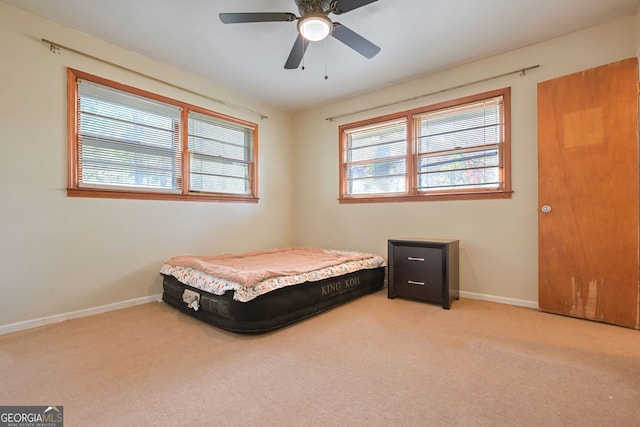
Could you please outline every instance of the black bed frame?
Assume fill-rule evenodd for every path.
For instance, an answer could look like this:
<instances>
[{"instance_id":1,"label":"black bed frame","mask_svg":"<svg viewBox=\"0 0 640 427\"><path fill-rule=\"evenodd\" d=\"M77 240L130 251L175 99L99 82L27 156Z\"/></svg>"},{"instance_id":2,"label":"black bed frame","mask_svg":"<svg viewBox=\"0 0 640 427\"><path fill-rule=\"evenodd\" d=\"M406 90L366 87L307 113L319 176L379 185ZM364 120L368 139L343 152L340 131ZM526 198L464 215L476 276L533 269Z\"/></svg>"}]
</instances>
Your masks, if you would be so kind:
<instances>
[{"instance_id":1,"label":"black bed frame","mask_svg":"<svg viewBox=\"0 0 640 427\"><path fill-rule=\"evenodd\" d=\"M339 276L315 282L307 282L274 290L246 302L233 301L233 291L228 291L220 296L206 292L182 283L172 276L162 274L163 278L163 301L185 313L225 330L241 333L261 333L273 330L309 317L361 296L375 292L383 288L385 272L384 266L372 269L365 269ZM200 293L199 311L192 310L183 300L182 296L185 289Z\"/></svg>"}]
</instances>

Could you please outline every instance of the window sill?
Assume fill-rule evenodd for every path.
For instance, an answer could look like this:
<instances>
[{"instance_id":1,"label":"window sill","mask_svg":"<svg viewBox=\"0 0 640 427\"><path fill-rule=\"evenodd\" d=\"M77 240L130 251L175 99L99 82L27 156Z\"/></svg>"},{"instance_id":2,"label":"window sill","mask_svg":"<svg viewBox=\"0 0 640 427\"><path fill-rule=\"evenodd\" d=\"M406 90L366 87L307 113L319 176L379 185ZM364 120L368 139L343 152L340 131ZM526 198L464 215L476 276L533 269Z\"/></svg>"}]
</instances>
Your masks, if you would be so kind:
<instances>
[{"instance_id":1,"label":"window sill","mask_svg":"<svg viewBox=\"0 0 640 427\"><path fill-rule=\"evenodd\" d=\"M134 192L130 191L123 191L67 188L67 197L103 198L124 199L155 200L166 200L220 202L235 202L258 203L259 197L250 196L214 194L210 195L205 195L196 193L182 194L163 193L161 192L155 193L151 192L147 193Z\"/></svg>"},{"instance_id":2,"label":"window sill","mask_svg":"<svg viewBox=\"0 0 640 427\"><path fill-rule=\"evenodd\" d=\"M513 191L497 191L474 193L447 193L423 195L402 195L380 196L351 196L338 198L339 204L375 203L416 202L438 201L459 200L470 200L493 199L508 199L512 197Z\"/></svg>"}]
</instances>

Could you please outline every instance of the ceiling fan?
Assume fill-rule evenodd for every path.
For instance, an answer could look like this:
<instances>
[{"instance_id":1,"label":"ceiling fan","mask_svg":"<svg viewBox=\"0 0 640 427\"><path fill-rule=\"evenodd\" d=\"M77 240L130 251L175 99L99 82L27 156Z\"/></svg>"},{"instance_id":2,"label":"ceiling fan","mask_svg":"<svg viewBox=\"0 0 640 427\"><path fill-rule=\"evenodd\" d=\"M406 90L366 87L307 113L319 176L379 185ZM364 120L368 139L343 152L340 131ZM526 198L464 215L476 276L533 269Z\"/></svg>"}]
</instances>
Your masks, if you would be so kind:
<instances>
[{"instance_id":1,"label":"ceiling fan","mask_svg":"<svg viewBox=\"0 0 640 427\"><path fill-rule=\"evenodd\" d=\"M379 47L342 24L330 21L329 14L339 15L372 3L378 0L294 0L301 16L299 17L292 13L281 12L219 13L220 20L226 24L260 22L289 22L298 20L297 27L299 33L285 64L285 69L294 69L298 68L310 42L322 40L330 35L367 58L372 58L380 51Z\"/></svg>"}]
</instances>

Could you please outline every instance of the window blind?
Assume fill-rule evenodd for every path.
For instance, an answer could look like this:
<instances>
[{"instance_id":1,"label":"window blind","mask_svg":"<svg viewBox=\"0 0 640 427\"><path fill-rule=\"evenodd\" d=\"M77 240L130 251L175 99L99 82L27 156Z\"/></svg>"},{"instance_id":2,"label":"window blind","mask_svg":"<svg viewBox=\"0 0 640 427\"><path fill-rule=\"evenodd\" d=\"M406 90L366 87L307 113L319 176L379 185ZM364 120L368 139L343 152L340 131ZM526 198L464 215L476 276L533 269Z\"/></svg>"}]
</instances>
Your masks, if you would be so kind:
<instances>
[{"instance_id":1,"label":"window blind","mask_svg":"<svg viewBox=\"0 0 640 427\"><path fill-rule=\"evenodd\" d=\"M253 129L242 125L221 120L211 116L189 111L188 128L188 149L190 157L190 191L241 194L249 195L251 191L251 169L253 165Z\"/></svg>"},{"instance_id":2,"label":"window blind","mask_svg":"<svg viewBox=\"0 0 640 427\"><path fill-rule=\"evenodd\" d=\"M406 143L407 124L406 119L401 119L353 130L346 132L345 156L346 180L349 194L356 195L368 195L392 193L401 193L406 191L406 176L407 172L406 157Z\"/></svg>"},{"instance_id":3,"label":"window blind","mask_svg":"<svg viewBox=\"0 0 640 427\"><path fill-rule=\"evenodd\" d=\"M417 157L418 191L487 188L499 188L501 184L500 167L501 152L504 140L504 127L503 96L493 98L454 107L421 114L415 116L417 143Z\"/></svg>"},{"instance_id":4,"label":"window blind","mask_svg":"<svg viewBox=\"0 0 640 427\"><path fill-rule=\"evenodd\" d=\"M177 192L181 191L181 174L180 107L153 100L85 80L78 79L77 88L78 100L78 179L80 187L130 187L136 189Z\"/></svg>"}]
</instances>

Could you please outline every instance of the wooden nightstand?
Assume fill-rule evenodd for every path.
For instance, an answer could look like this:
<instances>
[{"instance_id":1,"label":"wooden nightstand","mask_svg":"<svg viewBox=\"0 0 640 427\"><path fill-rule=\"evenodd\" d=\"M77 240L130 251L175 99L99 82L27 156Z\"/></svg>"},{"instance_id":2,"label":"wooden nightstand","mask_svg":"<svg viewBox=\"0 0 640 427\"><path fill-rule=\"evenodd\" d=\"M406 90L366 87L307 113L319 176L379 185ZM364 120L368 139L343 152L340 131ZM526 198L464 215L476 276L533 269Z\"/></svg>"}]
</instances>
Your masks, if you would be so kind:
<instances>
[{"instance_id":1,"label":"wooden nightstand","mask_svg":"<svg viewBox=\"0 0 640 427\"><path fill-rule=\"evenodd\" d=\"M405 239L388 239L388 298L403 297L439 304L445 309L449 309L453 300L459 298L459 240L453 240L411 238Z\"/></svg>"}]
</instances>

